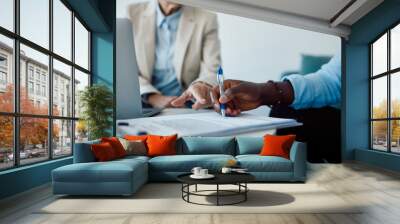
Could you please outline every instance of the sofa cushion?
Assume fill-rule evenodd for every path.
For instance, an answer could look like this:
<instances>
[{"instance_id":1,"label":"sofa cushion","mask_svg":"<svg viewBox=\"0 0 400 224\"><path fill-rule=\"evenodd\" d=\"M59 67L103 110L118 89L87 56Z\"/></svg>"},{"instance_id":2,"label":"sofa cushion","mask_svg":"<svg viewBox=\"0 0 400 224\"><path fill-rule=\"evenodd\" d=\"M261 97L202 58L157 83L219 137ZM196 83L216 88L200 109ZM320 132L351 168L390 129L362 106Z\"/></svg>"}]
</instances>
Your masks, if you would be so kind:
<instances>
[{"instance_id":1,"label":"sofa cushion","mask_svg":"<svg viewBox=\"0 0 400 224\"><path fill-rule=\"evenodd\" d=\"M147 164L144 158L142 159L134 159L125 159L117 160L106 162L100 162L80 163L72 164L57 168L52 172L53 176L53 181L62 182L128 182L132 181L132 177L135 172L147 172Z\"/></svg>"},{"instance_id":2,"label":"sofa cushion","mask_svg":"<svg viewBox=\"0 0 400 224\"><path fill-rule=\"evenodd\" d=\"M149 170L153 172L156 171L160 171L167 172L171 171L178 172L190 172L193 167L202 167L214 172L218 171L226 164L229 159L236 159L230 155L218 155L214 154L212 155L186 155L164 156L154 157L149 160Z\"/></svg>"},{"instance_id":3,"label":"sofa cushion","mask_svg":"<svg viewBox=\"0 0 400 224\"><path fill-rule=\"evenodd\" d=\"M151 158L146 156L145 156L129 155L131 156L127 156L123 158L112 161L115 162L129 162L127 163L137 160L145 162L149 162L147 161Z\"/></svg>"},{"instance_id":4,"label":"sofa cushion","mask_svg":"<svg viewBox=\"0 0 400 224\"><path fill-rule=\"evenodd\" d=\"M178 154L192 155L213 154L219 154L234 155L235 151L235 143L234 138L230 137L182 137L178 142Z\"/></svg>"},{"instance_id":5,"label":"sofa cushion","mask_svg":"<svg viewBox=\"0 0 400 224\"><path fill-rule=\"evenodd\" d=\"M239 155L235 157L238 161L241 168L247 168L249 172L292 172L293 170L293 165L292 161L281 157L271 156L249 155Z\"/></svg>"},{"instance_id":6,"label":"sofa cushion","mask_svg":"<svg viewBox=\"0 0 400 224\"><path fill-rule=\"evenodd\" d=\"M301 57L301 64L300 73L301 75L305 75L311 73L313 73L317 71L321 68L321 66L329 62L332 57L330 56L319 56L302 54Z\"/></svg>"},{"instance_id":7,"label":"sofa cushion","mask_svg":"<svg viewBox=\"0 0 400 224\"><path fill-rule=\"evenodd\" d=\"M260 153L263 146L263 137L237 137L236 140L237 142L236 155L254 154L258 154Z\"/></svg>"}]
</instances>

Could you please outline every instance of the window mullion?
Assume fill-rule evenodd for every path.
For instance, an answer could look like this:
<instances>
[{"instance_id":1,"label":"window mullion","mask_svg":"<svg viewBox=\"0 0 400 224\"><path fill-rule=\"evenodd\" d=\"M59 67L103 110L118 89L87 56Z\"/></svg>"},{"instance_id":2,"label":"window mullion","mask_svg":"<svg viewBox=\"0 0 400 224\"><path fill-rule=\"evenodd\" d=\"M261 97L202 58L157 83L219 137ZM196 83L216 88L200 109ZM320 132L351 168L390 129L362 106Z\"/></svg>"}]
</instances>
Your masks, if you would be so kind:
<instances>
[{"instance_id":1,"label":"window mullion","mask_svg":"<svg viewBox=\"0 0 400 224\"><path fill-rule=\"evenodd\" d=\"M92 38L91 32L88 32L88 43L89 41L88 46L88 69L91 73L92 69L91 53L91 36ZM90 85L92 84L92 80L90 77Z\"/></svg>"},{"instance_id":2,"label":"window mullion","mask_svg":"<svg viewBox=\"0 0 400 224\"><path fill-rule=\"evenodd\" d=\"M71 99L72 103L71 108L71 117L75 118L75 19L74 21L75 16L75 12L73 10L71 16L72 30L71 34L72 36L71 40L72 44L71 43L72 49L71 48L72 61L73 65L71 68L71 87L72 95ZM75 137L76 121L72 121L71 140L71 144L72 156L74 153Z\"/></svg>"},{"instance_id":3,"label":"window mullion","mask_svg":"<svg viewBox=\"0 0 400 224\"><path fill-rule=\"evenodd\" d=\"M390 72L387 76L387 91L388 89L387 96L388 100L387 106L388 114L388 118L390 118L392 117L391 106L391 75ZM391 152L391 147L392 143L391 136L391 125L392 121L390 119L387 123L387 131L388 139L387 137L388 143L388 149L387 147L388 152ZM390 29L387 33L387 71L391 70L390 69Z\"/></svg>"},{"instance_id":4,"label":"window mullion","mask_svg":"<svg viewBox=\"0 0 400 224\"><path fill-rule=\"evenodd\" d=\"M369 65L370 63L369 70L369 83L370 87L369 92L369 116L371 120L373 117L373 81L372 77L373 69L373 48L371 44L369 47L370 56L369 54ZM373 144L374 139L373 132L373 122L374 121L370 120L369 125L369 129L370 135L369 133L370 142L369 140L370 149L373 149Z\"/></svg>"},{"instance_id":5,"label":"window mullion","mask_svg":"<svg viewBox=\"0 0 400 224\"><path fill-rule=\"evenodd\" d=\"M14 113L20 113L20 107L19 103L20 99L20 42L18 38L14 38L14 61L13 65L14 77ZM20 147L20 121L19 117L14 116L14 127L13 131L14 131L13 137L14 143L14 165L19 167L20 163L20 155L19 151ZM14 31L18 36L20 32L20 0L14 0Z\"/></svg>"},{"instance_id":6,"label":"window mullion","mask_svg":"<svg viewBox=\"0 0 400 224\"><path fill-rule=\"evenodd\" d=\"M50 116L50 118L48 121L48 140L49 144L48 145L49 159L53 159L53 118L52 120L53 112L53 81L53 59L52 55L49 55L49 62L48 81L49 85L48 86L48 92L49 92L48 96L49 100L48 99L49 108L48 112ZM49 48L50 52L53 52L53 0L49 0Z\"/></svg>"}]
</instances>

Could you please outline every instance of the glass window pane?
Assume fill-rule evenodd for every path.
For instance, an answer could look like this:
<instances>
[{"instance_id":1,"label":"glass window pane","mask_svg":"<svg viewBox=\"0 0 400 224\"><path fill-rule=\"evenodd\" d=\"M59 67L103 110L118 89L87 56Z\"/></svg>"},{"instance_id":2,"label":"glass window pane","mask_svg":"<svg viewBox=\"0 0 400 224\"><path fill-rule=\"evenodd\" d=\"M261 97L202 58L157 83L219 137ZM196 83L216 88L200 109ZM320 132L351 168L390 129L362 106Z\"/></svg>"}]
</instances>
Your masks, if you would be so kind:
<instances>
[{"instance_id":1,"label":"glass window pane","mask_svg":"<svg viewBox=\"0 0 400 224\"><path fill-rule=\"evenodd\" d=\"M79 142L83 142L88 141L88 130L86 122L83 120L79 120L75 122L75 143Z\"/></svg>"},{"instance_id":2,"label":"glass window pane","mask_svg":"<svg viewBox=\"0 0 400 224\"><path fill-rule=\"evenodd\" d=\"M34 114L47 115L48 113L49 96L48 91L49 80L48 77L48 64L49 58L48 56L37 51L22 44L21 43L20 76L20 107L21 113L30 114Z\"/></svg>"},{"instance_id":3,"label":"glass window pane","mask_svg":"<svg viewBox=\"0 0 400 224\"><path fill-rule=\"evenodd\" d=\"M13 40L2 35L0 35L0 112L14 112L14 90L13 55Z\"/></svg>"},{"instance_id":4,"label":"glass window pane","mask_svg":"<svg viewBox=\"0 0 400 224\"><path fill-rule=\"evenodd\" d=\"M72 12L59 0L53 0L53 18L54 16L53 25L53 51L71 61L72 42L71 44L72 32L72 23L71 25Z\"/></svg>"},{"instance_id":5,"label":"glass window pane","mask_svg":"<svg viewBox=\"0 0 400 224\"><path fill-rule=\"evenodd\" d=\"M49 159L48 146L48 119L39 118L21 117L20 120L20 164L34 163L40 161Z\"/></svg>"},{"instance_id":6,"label":"glass window pane","mask_svg":"<svg viewBox=\"0 0 400 224\"><path fill-rule=\"evenodd\" d=\"M374 76L382 73L387 71L387 34L385 34L376 41L372 46L372 62L373 74Z\"/></svg>"},{"instance_id":7,"label":"glass window pane","mask_svg":"<svg viewBox=\"0 0 400 224\"><path fill-rule=\"evenodd\" d=\"M86 69L89 69L89 33L79 20L75 17L75 63Z\"/></svg>"},{"instance_id":8,"label":"glass window pane","mask_svg":"<svg viewBox=\"0 0 400 224\"><path fill-rule=\"evenodd\" d=\"M399 90L400 82L400 72L393 74L391 74L391 116L394 117L400 118L400 88Z\"/></svg>"},{"instance_id":9,"label":"glass window pane","mask_svg":"<svg viewBox=\"0 0 400 224\"><path fill-rule=\"evenodd\" d=\"M89 75L80 71L81 70L75 69L75 117L79 117L81 113L80 100L80 96L81 92L85 89L85 87L89 86Z\"/></svg>"},{"instance_id":10,"label":"glass window pane","mask_svg":"<svg viewBox=\"0 0 400 224\"><path fill-rule=\"evenodd\" d=\"M400 120L395 120L391 121L391 142L392 140L391 147L391 152L400 153Z\"/></svg>"},{"instance_id":11,"label":"glass window pane","mask_svg":"<svg viewBox=\"0 0 400 224\"><path fill-rule=\"evenodd\" d=\"M373 121L372 124L372 141L373 149L384 151L387 151L387 121Z\"/></svg>"},{"instance_id":12,"label":"glass window pane","mask_svg":"<svg viewBox=\"0 0 400 224\"><path fill-rule=\"evenodd\" d=\"M372 87L372 98L373 111L372 118L386 118L387 116L387 77L385 76L373 80Z\"/></svg>"},{"instance_id":13,"label":"glass window pane","mask_svg":"<svg viewBox=\"0 0 400 224\"><path fill-rule=\"evenodd\" d=\"M53 62L53 115L65 117L72 117L72 77L71 73L72 71L71 66L65 64L59 61L54 59Z\"/></svg>"},{"instance_id":14,"label":"glass window pane","mask_svg":"<svg viewBox=\"0 0 400 224\"><path fill-rule=\"evenodd\" d=\"M48 48L49 44L49 0L20 0L20 32L22 36L31 41L43 47Z\"/></svg>"},{"instance_id":15,"label":"glass window pane","mask_svg":"<svg viewBox=\"0 0 400 224\"><path fill-rule=\"evenodd\" d=\"M11 31L15 30L13 28L14 7L13 5L14 0L1 0L0 3L0 26L9 30Z\"/></svg>"},{"instance_id":16,"label":"glass window pane","mask_svg":"<svg viewBox=\"0 0 400 224\"><path fill-rule=\"evenodd\" d=\"M0 116L0 166L0 170L8 168L13 166L14 162L13 145L13 118L9 116Z\"/></svg>"},{"instance_id":17,"label":"glass window pane","mask_svg":"<svg viewBox=\"0 0 400 224\"><path fill-rule=\"evenodd\" d=\"M400 66L400 24L391 30L391 69L399 68Z\"/></svg>"},{"instance_id":18,"label":"glass window pane","mask_svg":"<svg viewBox=\"0 0 400 224\"><path fill-rule=\"evenodd\" d=\"M70 120L54 120L53 123L53 136L52 134L53 142L53 157L59 157L69 155L73 154L72 153L72 121Z\"/></svg>"}]
</instances>

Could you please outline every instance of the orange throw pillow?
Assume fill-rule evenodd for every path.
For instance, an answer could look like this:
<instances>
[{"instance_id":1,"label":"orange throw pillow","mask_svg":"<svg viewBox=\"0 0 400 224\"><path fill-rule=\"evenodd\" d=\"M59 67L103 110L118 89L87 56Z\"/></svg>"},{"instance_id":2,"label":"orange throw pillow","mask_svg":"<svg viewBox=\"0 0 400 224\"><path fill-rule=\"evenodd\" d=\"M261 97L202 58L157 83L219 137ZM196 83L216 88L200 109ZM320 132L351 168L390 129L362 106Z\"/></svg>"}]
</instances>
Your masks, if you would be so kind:
<instances>
[{"instance_id":1,"label":"orange throw pillow","mask_svg":"<svg viewBox=\"0 0 400 224\"><path fill-rule=\"evenodd\" d=\"M91 145L91 149L97 161L101 162L113 160L117 158L117 157L115 154L115 152L111 144L107 142L103 142L98 144L93 144Z\"/></svg>"},{"instance_id":2,"label":"orange throw pillow","mask_svg":"<svg viewBox=\"0 0 400 224\"><path fill-rule=\"evenodd\" d=\"M276 156L283 157L287 159L290 159L290 149L294 141L295 141L296 135L289 135L279 136L269 135L265 135L264 138L264 142L263 147L260 153L261 156Z\"/></svg>"},{"instance_id":3,"label":"orange throw pillow","mask_svg":"<svg viewBox=\"0 0 400 224\"><path fill-rule=\"evenodd\" d=\"M138 135L140 136L132 135L126 135L125 134L124 139L131 141L137 141L139 140L145 142L147 140L148 136L146 135Z\"/></svg>"},{"instance_id":4,"label":"orange throw pillow","mask_svg":"<svg viewBox=\"0 0 400 224\"><path fill-rule=\"evenodd\" d=\"M176 153L176 145L177 135L167 136L166 136L149 135L147 138L148 156L152 157L166 155L175 155Z\"/></svg>"},{"instance_id":5,"label":"orange throw pillow","mask_svg":"<svg viewBox=\"0 0 400 224\"><path fill-rule=\"evenodd\" d=\"M103 137L101 140L101 142L108 142L112 147L114 151L117 158L121 158L126 156L126 151L121 143L118 138L114 137Z\"/></svg>"}]
</instances>

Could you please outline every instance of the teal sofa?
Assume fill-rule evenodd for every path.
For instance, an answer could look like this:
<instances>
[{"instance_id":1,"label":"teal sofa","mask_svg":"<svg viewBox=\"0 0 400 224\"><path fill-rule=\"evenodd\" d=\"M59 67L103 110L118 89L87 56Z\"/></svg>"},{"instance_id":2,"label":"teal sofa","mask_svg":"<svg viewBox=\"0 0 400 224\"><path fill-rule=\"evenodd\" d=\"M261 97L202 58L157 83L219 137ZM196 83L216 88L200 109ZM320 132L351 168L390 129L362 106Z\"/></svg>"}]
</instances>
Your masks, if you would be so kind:
<instances>
[{"instance_id":1,"label":"teal sofa","mask_svg":"<svg viewBox=\"0 0 400 224\"><path fill-rule=\"evenodd\" d=\"M304 182L306 178L306 144L296 141L292 146L290 153L290 159L272 156L262 156L258 155L263 144L263 137L182 137L177 142L177 155L152 157L140 156L129 156L121 159L105 162L96 162L90 148L91 144L97 143L96 141L76 144L74 154L74 163L52 170L52 185L54 194L79 195L132 195L142 186L149 181L154 182L176 181L176 177L181 174L190 172L193 167L199 166L208 169L212 172L218 172L230 160L236 160L242 168L247 168L250 173L254 175L257 182Z\"/></svg>"}]
</instances>

